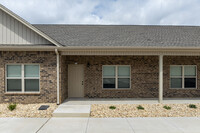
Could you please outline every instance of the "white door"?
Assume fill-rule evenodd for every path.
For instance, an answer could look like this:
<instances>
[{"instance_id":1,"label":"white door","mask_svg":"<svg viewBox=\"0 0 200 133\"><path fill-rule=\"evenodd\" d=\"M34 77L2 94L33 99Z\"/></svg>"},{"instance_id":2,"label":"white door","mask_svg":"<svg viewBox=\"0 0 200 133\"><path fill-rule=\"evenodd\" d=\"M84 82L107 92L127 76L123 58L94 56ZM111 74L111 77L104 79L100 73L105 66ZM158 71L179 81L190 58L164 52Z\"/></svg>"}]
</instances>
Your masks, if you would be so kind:
<instances>
[{"instance_id":1,"label":"white door","mask_svg":"<svg viewBox=\"0 0 200 133\"><path fill-rule=\"evenodd\" d=\"M68 65L68 97L84 97L84 65Z\"/></svg>"}]
</instances>

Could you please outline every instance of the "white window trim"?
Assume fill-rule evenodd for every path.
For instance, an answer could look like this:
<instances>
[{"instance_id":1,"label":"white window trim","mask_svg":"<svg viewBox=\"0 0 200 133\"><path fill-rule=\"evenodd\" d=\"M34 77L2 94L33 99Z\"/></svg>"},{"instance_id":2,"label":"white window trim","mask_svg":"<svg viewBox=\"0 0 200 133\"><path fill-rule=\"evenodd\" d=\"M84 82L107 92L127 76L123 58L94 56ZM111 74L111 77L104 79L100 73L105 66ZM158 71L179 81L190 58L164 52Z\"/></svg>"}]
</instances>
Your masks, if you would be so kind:
<instances>
[{"instance_id":1,"label":"white window trim","mask_svg":"<svg viewBox=\"0 0 200 133\"><path fill-rule=\"evenodd\" d=\"M171 76L170 73L171 69L169 68L170 69L169 74L170 78L170 82L169 83L170 89L197 89L197 65L170 65L170 67L173 66L181 66L182 71L182 75L180 76ZM195 70L196 74L195 72L196 76L184 76L184 70L185 66L195 66L196 70L196 72ZM182 88L172 88L171 85L171 78L181 78L182 80ZM195 78L196 80L195 88L185 88L184 82L185 84L185 78Z\"/></svg>"},{"instance_id":2,"label":"white window trim","mask_svg":"<svg viewBox=\"0 0 200 133\"><path fill-rule=\"evenodd\" d=\"M102 87L104 90L108 90L112 89L117 90L124 90L131 89L131 65L102 65ZM118 67L121 66L129 66L130 68L130 76L123 76L121 77L120 75L120 78L129 78L130 79L129 84L130 82L130 88L118 88ZM104 78L103 73L103 67L105 66L114 66L115 68L115 74L117 75L113 76L105 76ZM114 78L115 80L115 88L104 88L103 85L103 79L106 78Z\"/></svg>"},{"instance_id":3,"label":"white window trim","mask_svg":"<svg viewBox=\"0 0 200 133\"><path fill-rule=\"evenodd\" d=\"M35 64L25 63L21 64L23 63L9 63L5 65L5 87L6 93L40 93L40 64L34 63ZM24 65L35 65L39 66L39 77L24 77ZM21 80L22 84L22 88L21 90L23 91L8 91L7 88L7 79L21 79L22 81ZM25 79L39 79L39 91L25 91ZM7 77L7 66L10 65L21 65L21 77Z\"/></svg>"}]
</instances>

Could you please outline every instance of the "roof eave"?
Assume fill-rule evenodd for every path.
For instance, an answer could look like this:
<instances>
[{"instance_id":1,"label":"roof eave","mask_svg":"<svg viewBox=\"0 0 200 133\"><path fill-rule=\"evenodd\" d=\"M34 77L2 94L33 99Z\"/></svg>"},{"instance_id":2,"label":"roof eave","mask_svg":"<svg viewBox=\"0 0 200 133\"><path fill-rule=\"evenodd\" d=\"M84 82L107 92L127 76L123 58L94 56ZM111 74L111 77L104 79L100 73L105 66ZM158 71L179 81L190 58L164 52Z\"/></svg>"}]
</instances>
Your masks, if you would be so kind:
<instances>
[{"instance_id":1,"label":"roof eave","mask_svg":"<svg viewBox=\"0 0 200 133\"><path fill-rule=\"evenodd\" d=\"M93 50L95 51L100 50L121 51L136 51L140 50L147 51L161 51L166 50L164 51L176 50L193 51L199 51L200 49L200 47L135 47L127 46L129 47L123 46L117 46L113 47L107 46L109 47L89 46L84 47L76 46L65 47L49 46L0 46L0 50L30 50L40 50L38 49L45 50L45 49L50 50L55 49L55 48L61 51L70 51L77 50L81 51L90 50L90 51Z\"/></svg>"}]
</instances>

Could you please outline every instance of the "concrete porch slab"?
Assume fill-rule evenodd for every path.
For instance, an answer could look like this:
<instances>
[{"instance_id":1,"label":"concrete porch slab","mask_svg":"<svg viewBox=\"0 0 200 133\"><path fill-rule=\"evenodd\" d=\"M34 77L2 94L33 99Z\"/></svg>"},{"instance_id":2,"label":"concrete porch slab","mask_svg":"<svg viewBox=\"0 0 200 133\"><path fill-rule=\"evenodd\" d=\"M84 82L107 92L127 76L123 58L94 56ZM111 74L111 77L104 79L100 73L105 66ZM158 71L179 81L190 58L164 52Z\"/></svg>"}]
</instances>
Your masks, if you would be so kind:
<instances>
[{"instance_id":1,"label":"concrete porch slab","mask_svg":"<svg viewBox=\"0 0 200 133\"><path fill-rule=\"evenodd\" d=\"M61 105L83 105L100 104L158 104L158 98L69 98L65 100ZM175 104L192 103L200 103L200 98L165 98L163 101L164 104Z\"/></svg>"},{"instance_id":2,"label":"concrete porch slab","mask_svg":"<svg viewBox=\"0 0 200 133\"><path fill-rule=\"evenodd\" d=\"M53 117L88 117L90 116L90 112L91 106L89 105L63 105L61 104L53 113Z\"/></svg>"}]
</instances>

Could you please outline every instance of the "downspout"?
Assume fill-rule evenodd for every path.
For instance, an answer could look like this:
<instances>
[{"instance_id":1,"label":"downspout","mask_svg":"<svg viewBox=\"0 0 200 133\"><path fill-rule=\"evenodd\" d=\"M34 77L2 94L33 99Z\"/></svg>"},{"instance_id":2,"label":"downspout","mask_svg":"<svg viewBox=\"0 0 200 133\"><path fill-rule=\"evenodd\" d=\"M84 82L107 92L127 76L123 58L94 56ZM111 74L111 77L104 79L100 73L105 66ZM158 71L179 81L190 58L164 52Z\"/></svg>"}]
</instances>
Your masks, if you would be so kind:
<instances>
[{"instance_id":1,"label":"downspout","mask_svg":"<svg viewBox=\"0 0 200 133\"><path fill-rule=\"evenodd\" d=\"M60 92L59 87L60 89L59 84L59 53L57 49L55 49L55 51L57 58L57 104L60 104L60 99L59 101L60 96L59 98Z\"/></svg>"}]
</instances>

